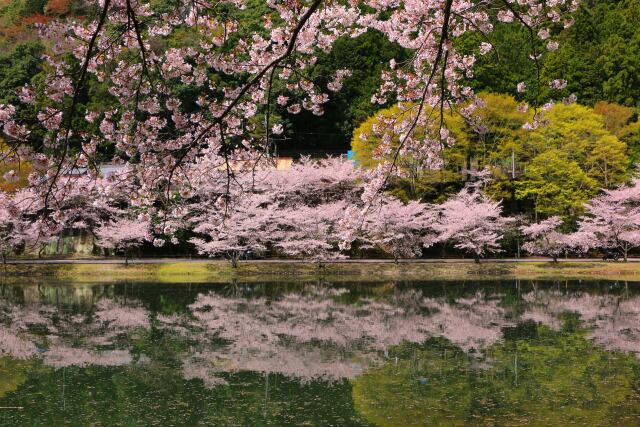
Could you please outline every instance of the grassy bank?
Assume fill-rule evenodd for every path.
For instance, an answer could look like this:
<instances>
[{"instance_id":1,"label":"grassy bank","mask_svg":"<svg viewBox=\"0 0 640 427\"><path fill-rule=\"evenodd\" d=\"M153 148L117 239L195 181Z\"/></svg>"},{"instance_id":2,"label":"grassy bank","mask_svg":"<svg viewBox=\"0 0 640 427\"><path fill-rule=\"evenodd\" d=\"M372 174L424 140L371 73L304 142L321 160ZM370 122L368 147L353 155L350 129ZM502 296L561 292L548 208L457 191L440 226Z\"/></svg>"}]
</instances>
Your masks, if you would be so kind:
<instances>
[{"instance_id":1,"label":"grassy bank","mask_svg":"<svg viewBox=\"0 0 640 427\"><path fill-rule=\"evenodd\" d=\"M33 264L7 265L2 272L3 280L17 283L33 281L54 280L69 284L78 283L104 283L126 281L172 283L220 283L232 281L260 282L322 279L332 281L444 280L475 280L520 279L524 280L547 279L591 279L640 281L640 263L570 262L553 263L549 262L503 263L486 262L481 264L467 263L330 263L321 268L311 263L254 262L241 264L236 270L223 260L198 263L135 264L127 266L115 264L69 264L47 265Z\"/></svg>"}]
</instances>

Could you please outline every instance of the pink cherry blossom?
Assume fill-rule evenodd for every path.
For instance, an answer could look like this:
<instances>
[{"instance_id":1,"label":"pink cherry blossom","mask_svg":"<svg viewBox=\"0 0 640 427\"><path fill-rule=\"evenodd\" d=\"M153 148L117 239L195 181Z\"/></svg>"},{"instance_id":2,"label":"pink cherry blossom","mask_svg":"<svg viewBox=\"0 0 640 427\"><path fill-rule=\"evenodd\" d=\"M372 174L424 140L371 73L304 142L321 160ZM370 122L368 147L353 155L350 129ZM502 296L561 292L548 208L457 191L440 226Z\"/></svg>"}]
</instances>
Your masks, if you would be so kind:
<instances>
[{"instance_id":1,"label":"pink cherry blossom","mask_svg":"<svg viewBox=\"0 0 640 427\"><path fill-rule=\"evenodd\" d=\"M483 41L480 45L480 52L483 56L484 55L491 51L493 47L490 43L484 42Z\"/></svg>"},{"instance_id":2,"label":"pink cherry blossom","mask_svg":"<svg viewBox=\"0 0 640 427\"><path fill-rule=\"evenodd\" d=\"M499 243L506 227L513 219L501 217L501 208L500 203L491 200L477 188L465 188L457 194L442 204L436 207L436 220L433 227L437 235L436 241L442 242L453 241L456 248L471 253L477 261L487 254L501 251Z\"/></svg>"},{"instance_id":3,"label":"pink cherry blossom","mask_svg":"<svg viewBox=\"0 0 640 427\"><path fill-rule=\"evenodd\" d=\"M584 242L580 240L581 235L575 234L564 234L558 230L564 224L560 217L554 216L541 222L521 227L521 231L527 242L523 245L523 249L531 254L551 256L555 262L559 255L571 249L586 250Z\"/></svg>"},{"instance_id":4,"label":"pink cherry blossom","mask_svg":"<svg viewBox=\"0 0 640 427\"><path fill-rule=\"evenodd\" d=\"M567 81L562 79L555 79L550 82L549 85L552 89L559 89L557 90L564 89L567 85Z\"/></svg>"},{"instance_id":5,"label":"pink cherry blossom","mask_svg":"<svg viewBox=\"0 0 640 427\"><path fill-rule=\"evenodd\" d=\"M591 248L613 248L619 250L626 261L629 250L640 246L640 188L638 180L634 180L631 186L623 186L614 190L606 190L600 195L589 201L587 205L587 215L579 223L579 232Z\"/></svg>"}]
</instances>

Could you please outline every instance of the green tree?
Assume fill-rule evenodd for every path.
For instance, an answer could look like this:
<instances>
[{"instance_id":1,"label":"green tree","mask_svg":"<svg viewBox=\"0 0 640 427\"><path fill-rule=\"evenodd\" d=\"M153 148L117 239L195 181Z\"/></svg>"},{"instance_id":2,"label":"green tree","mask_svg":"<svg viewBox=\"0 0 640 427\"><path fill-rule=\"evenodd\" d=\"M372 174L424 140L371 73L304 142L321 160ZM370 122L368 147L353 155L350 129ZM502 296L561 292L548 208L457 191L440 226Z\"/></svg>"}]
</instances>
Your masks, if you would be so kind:
<instances>
[{"instance_id":1,"label":"green tree","mask_svg":"<svg viewBox=\"0 0 640 427\"><path fill-rule=\"evenodd\" d=\"M569 105L559 104L545 112L546 124L529 133L523 141L523 150L525 162L548 150L558 150L566 154L568 159L576 162L580 168L592 178L596 179L600 187L608 188L625 182L628 178L629 160L626 152L627 148L625 143L620 141L606 129L603 116L595 113L592 108L576 104Z\"/></svg>"},{"instance_id":2,"label":"green tree","mask_svg":"<svg viewBox=\"0 0 640 427\"><path fill-rule=\"evenodd\" d=\"M607 101L599 101L593 106L593 112L603 117L605 129L614 135L618 137L623 134L625 129L633 120L637 116L631 108Z\"/></svg>"},{"instance_id":3,"label":"green tree","mask_svg":"<svg viewBox=\"0 0 640 427\"><path fill-rule=\"evenodd\" d=\"M543 64L543 76L545 80L561 77L567 79L569 83L566 93L576 93L581 102L591 105L603 99L628 106L640 106L640 81L637 71L640 65L640 0L599 0L582 4L575 17L575 25L561 33L561 46L559 50L548 55Z\"/></svg>"},{"instance_id":4,"label":"green tree","mask_svg":"<svg viewBox=\"0 0 640 427\"><path fill-rule=\"evenodd\" d=\"M565 152L557 149L551 149L536 156L527 166L526 171L520 180L515 183L516 199L531 201L536 221L540 215L545 216L559 215L569 218L573 218L583 212L583 205L598 192L598 182L586 174L575 160L571 160Z\"/></svg>"},{"instance_id":5,"label":"green tree","mask_svg":"<svg viewBox=\"0 0 640 427\"><path fill-rule=\"evenodd\" d=\"M436 200L441 197L456 189L462 177L458 172L464 167L459 162L459 156L449 156L445 154L445 168L441 170L436 170L431 167L430 156L415 155L412 150L403 151L396 159L395 154L400 147L401 139L396 129L398 123L415 121L416 105L404 104L401 108L397 105L379 111L362 123L354 130L351 145L356 162L361 166L367 168L372 168L379 164L380 160L395 161L397 166L406 178L394 180L391 192L402 199L419 199ZM467 135L463 130L465 126L464 120L460 115L449 110L445 115L444 119L445 125L456 139L457 144L469 145L466 141ZM427 125L417 125L412 134L412 140L421 141L425 144L432 144L438 139L439 121L433 120ZM379 152L382 138L390 138L391 152L381 155ZM443 145L442 149L446 153L448 148Z\"/></svg>"},{"instance_id":6,"label":"green tree","mask_svg":"<svg viewBox=\"0 0 640 427\"><path fill-rule=\"evenodd\" d=\"M522 141L527 135L522 126L532 118L532 112L519 112L517 100L509 95L490 93L479 93L484 105L474 111L474 123L463 121L460 129L455 132L456 143L446 151L446 156L465 169L473 169L480 170L486 167L508 171L512 169L512 158L520 159L522 155Z\"/></svg>"},{"instance_id":7,"label":"green tree","mask_svg":"<svg viewBox=\"0 0 640 427\"><path fill-rule=\"evenodd\" d=\"M535 67L529 56L529 49L513 49L513 46L528 46L530 42L529 34L524 27L501 23L497 23L492 32L487 35L494 48L488 55L477 55L477 46L486 39L478 33L468 33L460 42L463 46L468 44L470 53L475 53L477 62L474 67L474 77L468 84L477 91L494 92L517 96L519 100L531 100L532 91L519 95L516 90L517 84L522 81L526 82L528 87L535 87Z\"/></svg>"},{"instance_id":8,"label":"green tree","mask_svg":"<svg viewBox=\"0 0 640 427\"><path fill-rule=\"evenodd\" d=\"M38 13L39 14L44 13L44 8L48 0L12 0L5 6L0 8L0 14L12 20Z\"/></svg>"},{"instance_id":9,"label":"green tree","mask_svg":"<svg viewBox=\"0 0 640 427\"><path fill-rule=\"evenodd\" d=\"M605 128L627 145L627 151L631 165L636 164L640 158L640 123L638 120L638 114L631 108L606 101L600 101L594 105L594 112L602 116L604 121Z\"/></svg>"},{"instance_id":10,"label":"green tree","mask_svg":"<svg viewBox=\"0 0 640 427\"><path fill-rule=\"evenodd\" d=\"M628 179L627 166L630 160L626 154L626 144L612 135L608 135L599 139L597 144L589 154L587 158L588 174L602 184L604 188L610 188L614 183L619 184L624 182Z\"/></svg>"},{"instance_id":11,"label":"green tree","mask_svg":"<svg viewBox=\"0 0 640 427\"><path fill-rule=\"evenodd\" d=\"M33 77L41 71L41 66L42 60L39 58L44 51L44 46L38 41L29 41L18 45L8 52L0 54L0 104L15 103L18 99L17 95L18 89L30 82Z\"/></svg>"},{"instance_id":12,"label":"green tree","mask_svg":"<svg viewBox=\"0 0 640 427\"><path fill-rule=\"evenodd\" d=\"M447 109L443 122L455 140L453 145L443 147L444 167L443 171L434 171L419 167L420 163L410 156L399 156L398 165L409 178L405 180L396 181L396 187L400 189L395 193L404 198L420 198L428 200L442 200L447 194L455 190L466 177L463 172L471 170L480 170L487 167L492 170L496 180L490 191L495 198L514 200L511 180L515 173L515 165L524 157L522 140L529 135L521 127L532 118L532 112L522 112L518 110L518 101L509 95L490 93L480 93L480 97L485 105L474 110L474 119L471 123L457 113ZM351 144L356 160L365 167L374 167L377 163L374 154L378 148L384 132L390 133L392 148L398 148L399 138L386 122L399 122L410 118L410 113L402 112L396 106L381 110L366 120L354 131ZM432 120L429 125L416 127L413 138L437 140L439 120ZM391 159L393 155L387 155L387 160Z\"/></svg>"}]
</instances>

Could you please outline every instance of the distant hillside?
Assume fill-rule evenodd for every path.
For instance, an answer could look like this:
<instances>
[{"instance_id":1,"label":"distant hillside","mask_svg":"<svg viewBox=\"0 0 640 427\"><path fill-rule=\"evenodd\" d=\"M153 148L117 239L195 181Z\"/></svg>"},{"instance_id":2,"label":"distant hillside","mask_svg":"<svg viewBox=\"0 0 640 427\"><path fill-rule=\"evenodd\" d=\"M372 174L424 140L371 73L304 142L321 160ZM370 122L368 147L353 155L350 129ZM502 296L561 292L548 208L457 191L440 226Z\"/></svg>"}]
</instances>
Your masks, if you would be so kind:
<instances>
[{"instance_id":1,"label":"distant hillside","mask_svg":"<svg viewBox=\"0 0 640 427\"><path fill-rule=\"evenodd\" d=\"M86 13L85 6L83 2L76 0L0 0L0 50L4 51L14 45L37 39L37 33L34 27L37 24L43 24L55 19L68 16L80 16Z\"/></svg>"}]
</instances>

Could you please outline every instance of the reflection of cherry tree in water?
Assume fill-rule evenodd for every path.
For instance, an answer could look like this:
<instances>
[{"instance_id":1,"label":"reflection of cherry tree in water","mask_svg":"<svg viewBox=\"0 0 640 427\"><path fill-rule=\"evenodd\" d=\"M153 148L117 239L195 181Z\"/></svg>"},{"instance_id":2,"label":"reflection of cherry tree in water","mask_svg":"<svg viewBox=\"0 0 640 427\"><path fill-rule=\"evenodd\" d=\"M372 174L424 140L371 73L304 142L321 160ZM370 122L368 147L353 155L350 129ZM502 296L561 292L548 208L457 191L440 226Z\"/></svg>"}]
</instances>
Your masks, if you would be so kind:
<instances>
[{"instance_id":1,"label":"reflection of cherry tree in water","mask_svg":"<svg viewBox=\"0 0 640 427\"><path fill-rule=\"evenodd\" d=\"M89 313L76 313L46 304L17 305L0 300L0 355L18 359L39 358L45 365L57 368L74 365L122 366L153 360L156 341L133 352L133 341L147 340L155 331L180 344L174 356L180 361L184 379L201 379L207 387L224 384L230 373L247 371L285 375L303 382L317 379L334 380L357 377L370 367L383 363L392 349L404 343L422 344L430 338L441 337L463 351L473 355L482 366L484 356L482 351L503 339L503 328L514 323L512 313L503 304L504 295L476 293L463 297L427 297L420 291L395 289L392 293L375 297L360 297L354 303L346 304L348 290L321 286L308 285L296 291L268 297L255 295L236 286L230 293L208 293L199 295L186 311L169 314L153 313L137 301L102 296ZM522 295L524 311L518 319L536 321L559 329L561 313L577 312L592 331L594 341L608 349L628 351L640 354L640 297L621 298L612 295L568 294L545 290Z\"/></svg>"},{"instance_id":2,"label":"reflection of cherry tree in water","mask_svg":"<svg viewBox=\"0 0 640 427\"><path fill-rule=\"evenodd\" d=\"M201 295L188 308L190 313L175 315L152 314L137 302L106 298L99 299L92 314L75 314L64 312L53 306L32 304L27 306L2 303L0 310L2 318L0 353L16 358L41 357L44 363L53 367L97 365L109 366L126 365L135 361L127 346L127 338L156 327L192 344L182 356L184 378L202 378L208 386L225 382L216 375L227 372L248 371L283 374L303 380L353 378L384 356L386 349L404 342L420 343L431 335L444 336L464 349L479 348L499 340L503 314L496 299L485 298L482 294L452 303L426 298L416 291L399 292L383 301L363 298L351 306L337 301L346 290L309 286L301 294L289 293L273 299L262 297L250 298L212 293Z\"/></svg>"},{"instance_id":3,"label":"reflection of cherry tree in water","mask_svg":"<svg viewBox=\"0 0 640 427\"><path fill-rule=\"evenodd\" d=\"M133 358L128 349L116 347L119 337L133 335L137 330L149 328L149 314L143 307L135 303L124 304L117 300L103 298L96 304L92 314L80 314L64 311L52 305L41 304L17 305L0 301L0 355L20 359L27 359L37 356L41 357L45 365L56 367L97 365L102 366L123 366L133 362Z\"/></svg>"},{"instance_id":4,"label":"reflection of cherry tree in water","mask_svg":"<svg viewBox=\"0 0 640 427\"><path fill-rule=\"evenodd\" d=\"M195 365L187 364L188 376L197 373L204 376L205 382L215 382L210 376L229 370L281 373L305 380L317 378L334 379L355 377L370 365L381 361L389 347L398 345L404 342L421 343L431 336L444 336L464 349L479 348L492 344L500 338L500 325L504 323L502 310L498 306L498 300L485 298L482 294L451 304L425 297L414 291L399 292L386 301L361 298L357 304L347 305L336 301L345 290L314 288L302 294L287 294L276 300L225 297L212 293L200 296L190 308L195 320L191 321L191 330L201 334L200 343L221 340L228 344L195 355Z\"/></svg>"},{"instance_id":5,"label":"reflection of cherry tree in water","mask_svg":"<svg viewBox=\"0 0 640 427\"><path fill-rule=\"evenodd\" d=\"M585 326L591 330L591 338L598 344L609 350L631 352L640 357L640 297L628 295L628 288L625 284L625 291L622 295L610 294L600 295L583 292L572 294L563 294L558 291L541 291L533 292L523 295L528 307L522 317L526 319L530 319L556 329L560 328L562 323L558 317L565 313L577 313Z\"/></svg>"}]
</instances>

